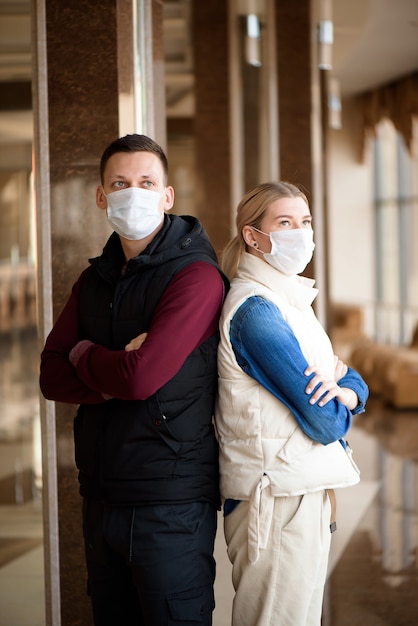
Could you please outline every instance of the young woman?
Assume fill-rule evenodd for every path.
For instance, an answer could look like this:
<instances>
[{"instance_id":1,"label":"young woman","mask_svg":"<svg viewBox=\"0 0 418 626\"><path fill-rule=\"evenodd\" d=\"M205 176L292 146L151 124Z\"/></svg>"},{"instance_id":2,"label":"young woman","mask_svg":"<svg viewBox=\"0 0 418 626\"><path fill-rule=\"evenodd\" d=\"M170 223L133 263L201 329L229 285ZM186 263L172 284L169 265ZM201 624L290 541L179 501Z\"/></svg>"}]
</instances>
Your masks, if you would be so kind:
<instances>
[{"instance_id":1,"label":"young woman","mask_svg":"<svg viewBox=\"0 0 418 626\"><path fill-rule=\"evenodd\" d=\"M359 472L351 458L351 451L343 438L350 427L353 414L363 412L369 390L360 376L335 356L329 339L310 306L317 293L312 280L298 276L310 261L314 250L312 220L306 196L291 183L263 183L247 193L238 206L236 219L237 233L223 253L223 269L232 281L220 321L221 337L218 353L219 386L216 419L220 445L221 493L224 499L224 527L229 557L233 565L233 584L235 589L232 626L319 626L331 535L336 526L331 518L334 488L352 485L359 481Z\"/></svg>"}]
</instances>

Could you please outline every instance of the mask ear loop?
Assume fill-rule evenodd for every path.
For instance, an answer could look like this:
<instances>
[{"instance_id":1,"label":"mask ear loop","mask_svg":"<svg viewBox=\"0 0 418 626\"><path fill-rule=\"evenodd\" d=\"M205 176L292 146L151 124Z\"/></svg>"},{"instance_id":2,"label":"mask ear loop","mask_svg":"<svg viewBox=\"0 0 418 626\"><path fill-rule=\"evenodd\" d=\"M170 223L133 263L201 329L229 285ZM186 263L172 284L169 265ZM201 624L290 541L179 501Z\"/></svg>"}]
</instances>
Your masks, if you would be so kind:
<instances>
[{"instance_id":1,"label":"mask ear loop","mask_svg":"<svg viewBox=\"0 0 418 626\"><path fill-rule=\"evenodd\" d=\"M270 239L270 237L269 233L265 233L265 232L260 230L253 226L250 226L251 229L254 230L259 233L264 235ZM253 248L257 250L257 252L258 252L264 255L265 254L263 251L263 250L258 249L258 244L257 242L253 242L252 244Z\"/></svg>"}]
</instances>

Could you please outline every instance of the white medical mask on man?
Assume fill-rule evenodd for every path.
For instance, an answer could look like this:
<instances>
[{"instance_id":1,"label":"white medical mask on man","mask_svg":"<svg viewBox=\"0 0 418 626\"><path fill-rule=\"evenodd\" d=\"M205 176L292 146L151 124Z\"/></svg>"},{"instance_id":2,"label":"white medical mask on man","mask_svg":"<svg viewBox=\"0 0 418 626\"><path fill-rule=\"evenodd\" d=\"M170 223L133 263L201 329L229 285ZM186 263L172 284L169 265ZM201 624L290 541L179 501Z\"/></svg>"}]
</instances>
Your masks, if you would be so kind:
<instances>
[{"instance_id":1,"label":"white medical mask on man","mask_svg":"<svg viewBox=\"0 0 418 626\"><path fill-rule=\"evenodd\" d=\"M140 240L145 238L153 232L161 223L164 215L159 209L159 204L162 193L135 187L124 188L106 195L107 203L107 216L110 223L114 230L121 236L129 240Z\"/></svg>"},{"instance_id":2,"label":"white medical mask on man","mask_svg":"<svg viewBox=\"0 0 418 626\"><path fill-rule=\"evenodd\" d=\"M295 229L278 231L273 231L269 233L265 233L253 227L253 229L270 237L271 245L271 249L270 253L265 253L260 250L256 250L262 253L266 262L286 275L294 275L302 273L310 261L312 257L315 245L313 241L313 230L310 228Z\"/></svg>"}]
</instances>

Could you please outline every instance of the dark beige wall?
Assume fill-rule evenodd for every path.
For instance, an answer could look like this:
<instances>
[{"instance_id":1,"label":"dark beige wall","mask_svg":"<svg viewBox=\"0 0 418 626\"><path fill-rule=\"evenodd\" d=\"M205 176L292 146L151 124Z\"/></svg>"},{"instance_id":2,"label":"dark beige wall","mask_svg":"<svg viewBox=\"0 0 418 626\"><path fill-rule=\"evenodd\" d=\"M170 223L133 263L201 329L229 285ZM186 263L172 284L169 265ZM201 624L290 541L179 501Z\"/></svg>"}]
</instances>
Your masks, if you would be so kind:
<instances>
[{"instance_id":1,"label":"dark beige wall","mask_svg":"<svg viewBox=\"0 0 418 626\"><path fill-rule=\"evenodd\" d=\"M193 45L195 68L195 85L196 113L193 121L196 162L196 195L197 213L205 225L217 251L221 251L231 236L230 227L230 215L235 209L231 204L231 159L235 158L230 149L230 60L228 34L228 3L223 0L201 2L194 0L193 5ZM312 133L311 32L311 0L275 0L276 56L278 75L278 101L279 155L280 177L304 186L312 199L314 192Z\"/></svg>"},{"instance_id":2,"label":"dark beige wall","mask_svg":"<svg viewBox=\"0 0 418 626\"><path fill-rule=\"evenodd\" d=\"M310 0L276 0L276 17L277 63L279 82L278 114L279 118L280 158L280 166L281 178L302 185L308 190L312 190L312 165L311 124L312 98L311 75L311 43Z\"/></svg>"},{"instance_id":3,"label":"dark beige wall","mask_svg":"<svg viewBox=\"0 0 418 626\"><path fill-rule=\"evenodd\" d=\"M325 272L327 247L326 222L325 182L323 178L323 138L321 128L321 99L314 101L313 79L318 81L316 88L320 95L320 82L319 69L314 79L315 66L313 62L315 26L312 22L311 0L275 0L276 16L277 61L278 81L278 113L280 148L279 160L280 166L280 177L296 184L304 189L308 198L316 229L315 236L317 246L313 260L304 273L319 280L321 291L315 305L323 323L326 323L327 277ZM315 132L319 139L318 145L312 145ZM317 124L317 128L313 129L313 124Z\"/></svg>"},{"instance_id":4,"label":"dark beige wall","mask_svg":"<svg viewBox=\"0 0 418 626\"><path fill-rule=\"evenodd\" d=\"M217 253L224 247L230 236L230 158L229 99L228 5L228 3L223 0L212 0L208 2L193 2L193 43L195 67L195 91L196 107L194 123L196 182L196 198L197 214L205 226Z\"/></svg>"}]
</instances>

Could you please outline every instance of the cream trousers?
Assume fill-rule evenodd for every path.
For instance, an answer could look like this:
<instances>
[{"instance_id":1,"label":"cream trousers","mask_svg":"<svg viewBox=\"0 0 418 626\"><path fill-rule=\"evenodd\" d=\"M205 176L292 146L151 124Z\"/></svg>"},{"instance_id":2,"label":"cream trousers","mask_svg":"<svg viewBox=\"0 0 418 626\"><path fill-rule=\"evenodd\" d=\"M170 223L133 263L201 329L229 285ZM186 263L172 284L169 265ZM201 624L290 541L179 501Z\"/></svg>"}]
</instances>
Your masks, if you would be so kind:
<instances>
[{"instance_id":1,"label":"cream trousers","mask_svg":"<svg viewBox=\"0 0 418 626\"><path fill-rule=\"evenodd\" d=\"M331 509L330 501L325 491L298 496L274 498L273 510L267 533L260 547L258 560L251 564L248 557L248 532L250 504L243 501L223 520L229 559L233 565L232 578L235 594L233 605L232 626L320 626L324 588L326 577L331 534L329 525Z\"/></svg>"}]
</instances>

